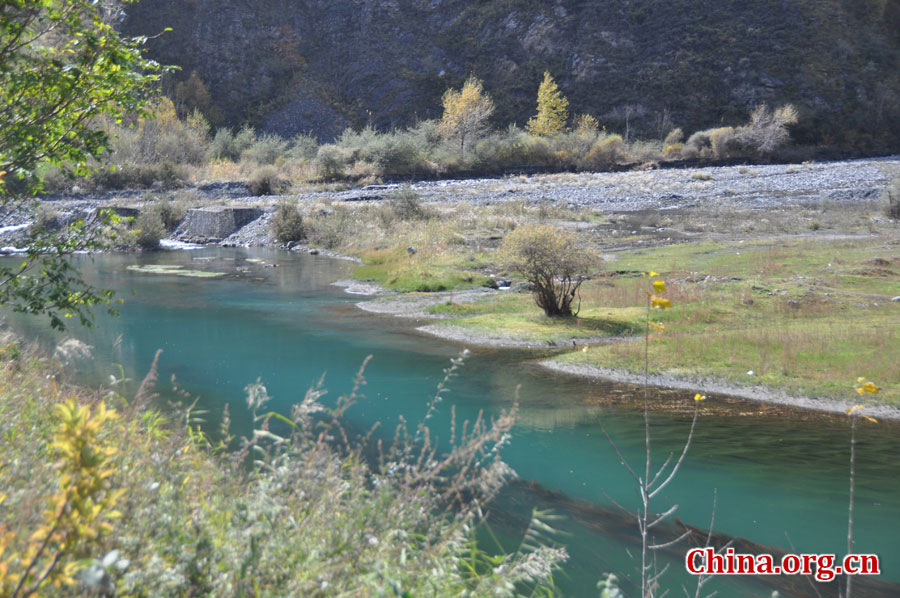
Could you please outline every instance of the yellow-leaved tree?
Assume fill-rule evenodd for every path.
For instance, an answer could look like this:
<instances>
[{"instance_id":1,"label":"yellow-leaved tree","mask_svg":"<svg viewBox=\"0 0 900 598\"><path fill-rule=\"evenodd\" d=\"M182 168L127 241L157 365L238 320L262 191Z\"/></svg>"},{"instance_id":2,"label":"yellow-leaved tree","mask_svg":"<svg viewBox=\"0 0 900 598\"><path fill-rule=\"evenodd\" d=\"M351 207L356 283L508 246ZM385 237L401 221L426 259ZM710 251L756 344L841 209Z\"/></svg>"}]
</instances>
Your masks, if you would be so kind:
<instances>
[{"instance_id":1,"label":"yellow-leaved tree","mask_svg":"<svg viewBox=\"0 0 900 598\"><path fill-rule=\"evenodd\" d=\"M461 90L449 89L443 94L442 101L444 112L439 127L440 134L446 139L459 139L461 153L465 153L467 145L484 135L489 129L488 120L493 113L495 108L492 99L484 92L482 82L474 76L470 76L463 85Z\"/></svg>"},{"instance_id":2,"label":"yellow-leaved tree","mask_svg":"<svg viewBox=\"0 0 900 598\"><path fill-rule=\"evenodd\" d=\"M564 130L568 119L568 101L562 94L549 72L544 72L544 78L539 87L537 98L537 114L527 122L527 130L533 134L543 136L552 136Z\"/></svg>"}]
</instances>

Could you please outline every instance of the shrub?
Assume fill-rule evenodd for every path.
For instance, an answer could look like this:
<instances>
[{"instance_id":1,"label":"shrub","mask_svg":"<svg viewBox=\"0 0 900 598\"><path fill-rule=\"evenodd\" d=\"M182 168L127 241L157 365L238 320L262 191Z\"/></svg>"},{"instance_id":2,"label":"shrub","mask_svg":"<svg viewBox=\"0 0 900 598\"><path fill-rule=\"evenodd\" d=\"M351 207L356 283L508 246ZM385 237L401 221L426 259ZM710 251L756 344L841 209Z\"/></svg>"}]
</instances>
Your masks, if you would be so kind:
<instances>
[{"instance_id":1,"label":"shrub","mask_svg":"<svg viewBox=\"0 0 900 598\"><path fill-rule=\"evenodd\" d=\"M351 161L351 156L342 148L335 144L326 144L319 147L314 163L319 177L325 180L332 180L343 177L346 170Z\"/></svg>"},{"instance_id":2,"label":"shrub","mask_svg":"<svg viewBox=\"0 0 900 598\"><path fill-rule=\"evenodd\" d=\"M278 208L271 221L271 233L276 240L281 243L288 243L300 241L306 238L306 232L302 215L299 210L297 205L293 202L285 201L279 204Z\"/></svg>"},{"instance_id":3,"label":"shrub","mask_svg":"<svg viewBox=\"0 0 900 598\"><path fill-rule=\"evenodd\" d=\"M794 106L790 104L773 109L763 103L750 113L750 122L736 131L737 140L747 151L761 155L770 155L790 140L788 127L798 122L798 114Z\"/></svg>"},{"instance_id":4,"label":"shrub","mask_svg":"<svg viewBox=\"0 0 900 598\"><path fill-rule=\"evenodd\" d=\"M664 146L668 146L672 145L677 144L681 145L684 139L684 135L683 130L679 127L678 127L671 130L665 137L663 143Z\"/></svg>"},{"instance_id":5,"label":"shrub","mask_svg":"<svg viewBox=\"0 0 900 598\"><path fill-rule=\"evenodd\" d=\"M682 157L690 159L715 159L720 160L742 154L742 145L736 130L731 127L720 127L696 132L690 136L681 150Z\"/></svg>"},{"instance_id":6,"label":"shrub","mask_svg":"<svg viewBox=\"0 0 900 598\"><path fill-rule=\"evenodd\" d=\"M684 147L683 143L675 143L669 144L664 147L663 154L665 158L670 159L676 159L681 157L683 147Z\"/></svg>"},{"instance_id":7,"label":"shrub","mask_svg":"<svg viewBox=\"0 0 900 598\"><path fill-rule=\"evenodd\" d=\"M72 181L72 176L62 167L45 163L41 165L37 168L36 174L40 181L42 192L47 193L62 193L66 191L71 187Z\"/></svg>"},{"instance_id":8,"label":"shrub","mask_svg":"<svg viewBox=\"0 0 900 598\"><path fill-rule=\"evenodd\" d=\"M330 209L324 209L312 217L308 232L309 239L317 246L332 249L342 246L358 234L359 221L357 215L353 214L349 208L338 206Z\"/></svg>"},{"instance_id":9,"label":"shrub","mask_svg":"<svg viewBox=\"0 0 900 598\"><path fill-rule=\"evenodd\" d=\"M217 131L208 148L208 158L212 160L227 160L236 161L240 155L236 148L234 136L230 129L222 128Z\"/></svg>"},{"instance_id":10,"label":"shrub","mask_svg":"<svg viewBox=\"0 0 900 598\"><path fill-rule=\"evenodd\" d=\"M280 177L278 169L271 165L267 165L256 170L251 176L247 184L248 189L251 194L255 196L268 195L277 195L285 192L290 187L290 182Z\"/></svg>"},{"instance_id":11,"label":"shrub","mask_svg":"<svg viewBox=\"0 0 900 598\"><path fill-rule=\"evenodd\" d=\"M391 210L398 220L404 221L429 219L430 215L429 211L425 209L420 200L418 193L409 185L405 185L389 195L389 205Z\"/></svg>"},{"instance_id":12,"label":"shrub","mask_svg":"<svg viewBox=\"0 0 900 598\"><path fill-rule=\"evenodd\" d=\"M682 157L687 159L708 158L711 156L710 134L711 130L704 130L693 133L684 144L681 150Z\"/></svg>"},{"instance_id":13,"label":"shrub","mask_svg":"<svg viewBox=\"0 0 900 598\"><path fill-rule=\"evenodd\" d=\"M521 275L534 287L533 292L536 304L549 316L570 316L578 312L577 306L573 313L572 304L577 296L578 289L597 262L590 249L580 242L575 234L549 225L529 224L515 230L505 238L497 254L498 262L505 268Z\"/></svg>"},{"instance_id":14,"label":"shrub","mask_svg":"<svg viewBox=\"0 0 900 598\"><path fill-rule=\"evenodd\" d=\"M294 161L310 162L315 158L319 147L318 142L316 138L308 135L299 134L292 138L290 143L290 147L287 151L286 155L287 159Z\"/></svg>"},{"instance_id":15,"label":"shrub","mask_svg":"<svg viewBox=\"0 0 900 598\"><path fill-rule=\"evenodd\" d=\"M420 137L408 131L396 131L378 135L368 149L372 160L377 166L382 174L412 174L427 170L425 159L427 148Z\"/></svg>"},{"instance_id":16,"label":"shrub","mask_svg":"<svg viewBox=\"0 0 900 598\"><path fill-rule=\"evenodd\" d=\"M600 131L600 125L598 120L590 114L583 113L577 115L573 120L573 128L576 133L583 135L597 135Z\"/></svg>"},{"instance_id":17,"label":"shrub","mask_svg":"<svg viewBox=\"0 0 900 598\"><path fill-rule=\"evenodd\" d=\"M602 170L616 163L623 143L623 139L620 135L614 134L604 136L597 139L593 144L583 160L581 167L590 170Z\"/></svg>"},{"instance_id":18,"label":"shrub","mask_svg":"<svg viewBox=\"0 0 900 598\"><path fill-rule=\"evenodd\" d=\"M635 140L628 144L625 153L628 161L637 162L644 164L649 164L659 159L662 151L661 141L641 141Z\"/></svg>"},{"instance_id":19,"label":"shrub","mask_svg":"<svg viewBox=\"0 0 900 598\"><path fill-rule=\"evenodd\" d=\"M259 137L248 147L242 151L240 156L241 160L258 165L270 165L275 163L278 158L284 156L287 152L288 146L288 142L279 136L266 134Z\"/></svg>"},{"instance_id":20,"label":"shrub","mask_svg":"<svg viewBox=\"0 0 900 598\"><path fill-rule=\"evenodd\" d=\"M102 190L125 189L145 189L157 185L167 188L171 188L181 185L188 178L184 167L170 162L164 162L157 164L129 164L118 166L113 165L95 170L86 182L89 188Z\"/></svg>"},{"instance_id":21,"label":"shrub","mask_svg":"<svg viewBox=\"0 0 900 598\"><path fill-rule=\"evenodd\" d=\"M0 401L5 435L17 441L4 444L3 501L4 528L0 543L0 593L4 596L214 596L225 598L244 596L493 596L499 598L549 594L554 567L566 558L565 550L541 545L547 524L534 519L525 531L528 544L511 554L494 556L479 549L474 536L484 508L512 473L501 454L515 419L515 411L469 422L466 433L436 447L428 423L461 361L454 360L418 426L398 428L395 441L386 440L379 458L369 458L370 438L345 433L344 412L363 398L356 391L326 405L322 386L309 389L284 417L271 412L265 387L258 382L247 387L247 408L238 406L237 418L250 423L248 438L235 439L226 409L220 426L202 425L193 407L173 408L162 414L149 405L157 376L156 362L133 399L126 401L116 380L108 399L67 387L63 394L54 385L62 373L48 368L46 359L28 359L17 368L0 368ZM23 592L15 592L18 580L26 579ZM118 412L106 407L107 401L123 408ZM360 371L357 388L366 383Z\"/></svg>"},{"instance_id":22,"label":"shrub","mask_svg":"<svg viewBox=\"0 0 900 598\"><path fill-rule=\"evenodd\" d=\"M735 130L731 127L721 127L709 131L709 137L710 149L713 157L718 160L726 159L734 154L739 152L739 144L735 136Z\"/></svg>"},{"instance_id":23,"label":"shrub","mask_svg":"<svg viewBox=\"0 0 900 598\"><path fill-rule=\"evenodd\" d=\"M886 204L885 208L887 216L892 219L900 220L900 176L896 176L886 187L883 194Z\"/></svg>"},{"instance_id":24,"label":"shrub","mask_svg":"<svg viewBox=\"0 0 900 598\"><path fill-rule=\"evenodd\" d=\"M173 231L183 219L186 212L186 207L180 202L175 202L168 198L162 198L153 203L150 207L148 211L155 214L161 224L166 231Z\"/></svg>"},{"instance_id":25,"label":"shrub","mask_svg":"<svg viewBox=\"0 0 900 598\"><path fill-rule=\"evenodd\" d=\"M148 116L139 118L132 128L122 128L107 122L108 127L113 130L110 145L112 163L121 166L128 166L169 162L177 164L200 164L206 159L207 151L208 124L198 112L184 121L178 119L174 106L171 101L163 96Z\"/></svg>"},{"instance_id":26,"label":"shrub","mask_svg":"<svg viewBox=\"0 0 900 598\"><path fill-rule=\"evenodd\" d=\"M63 225L63 220L60 213L47 205L42 205L36 210L32 226L35 230L42 231L58 231L62 229Z\"/></svg>"},{"instance_id":27,"label":"shrub","mask_svg":"<svg viewBox=\"0 0 900 598\"><path fill-rule=\"evenodd\" d=\"M236 156L240 156L256 142L257 138L256 132L254 128L248 125L244 125L233 137L233 146Z\"/></svg>"},{"instance_id":28,"label":"shrub","mask_svg":"<svg viewBox=\"0 0 900 598\"><path fill-rule=\"evenodd\" d=\"M165 233L165 227L157 211L147 210L141 213L135 221L131 232L134 236L134 241L136 245L143 249L155 249L159 247L159 242L163 237Z\"/></svg>"}]
</instances>

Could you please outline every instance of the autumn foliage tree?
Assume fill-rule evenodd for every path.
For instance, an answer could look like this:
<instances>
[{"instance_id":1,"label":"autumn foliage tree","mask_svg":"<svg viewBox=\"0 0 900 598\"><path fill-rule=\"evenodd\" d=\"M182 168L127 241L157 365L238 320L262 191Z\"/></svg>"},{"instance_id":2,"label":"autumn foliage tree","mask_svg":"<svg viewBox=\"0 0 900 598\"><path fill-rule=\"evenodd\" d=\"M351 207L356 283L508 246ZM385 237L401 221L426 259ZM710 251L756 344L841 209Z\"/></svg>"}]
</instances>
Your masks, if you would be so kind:
<instances>
[{"instance_id":1,"label":"autumn foliage tree","mask_svg":"<svg viewBox=\"0 0 900 598\"><path fill-rule=\"evenodd\" d=\"M444 111L439 126L440 134L446 139L454 139L459 141L461 153L465 153L467 145L481 137L489 131L489 125L488 121L495 108L493 101L484 91L482 82L471 75L465 82L460 90L448 89L444 94L442 100Z\"/></svg>"},{"instance_id":2,"label":"autumn foliage tree","mask_svg":"<svg viewBox=\"0 0 900 598\"><path fill-rule=\"evenodd\" d=\"M577 297L579 287L598 265L597 259L591 250L581 242L575 234L549 225L529 224L516 229L505 238L497 254L498 261L505 269L518 273L532 284L535 301L547 316L567 316L578 315L578 305L573 311L573 303Z\"/></svg>"},{"instance_id":3,"label":"autumn foliage tree","mask_svg":"<svg viewBox=\"0 0 900 598\"><path fill-rule=\"evenodd\" d=\"M549 72L545 72L543 80L539 86L537 98L537 114L527 122L527 130L533 134L548 137L561 132L565 129L568 118L568 101L562 94Z\"/></svg>"}]
</instances>

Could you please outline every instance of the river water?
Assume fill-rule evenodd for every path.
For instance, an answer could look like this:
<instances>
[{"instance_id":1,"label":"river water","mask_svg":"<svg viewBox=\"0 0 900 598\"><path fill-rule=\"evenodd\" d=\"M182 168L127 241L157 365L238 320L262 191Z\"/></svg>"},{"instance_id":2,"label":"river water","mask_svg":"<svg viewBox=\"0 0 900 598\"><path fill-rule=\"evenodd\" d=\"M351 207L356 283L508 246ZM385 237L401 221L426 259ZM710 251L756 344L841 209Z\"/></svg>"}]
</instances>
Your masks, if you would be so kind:
<instances>
[{"instance_id":1,"label":"river water","mask_svg":"<svg viewBox=\"0 0 900 598\"><path fill-rule=\"evenodd\" d=\"M415 333L413 321L364 313L354 306L360 299L329 283L349 275L353 264L338 260L270 250L209 248L196 250L77 258L86 277L97 285L115 289L124 302L116 319L99 314L95 328L55 333L36 318L10 317L11 326L49 346L71 336L94 346L94 361L76 365L80 382L104 383L119 372L110 363L121 364L125 373L138 381L149 368L156 350L161 348L160 383L163 399L171 376L216 416L227 402L237 432L248 430L243 388L260 378L273 398L272 408L285 413L324 375L330 398L349 391L363 359L373 356L366 372L365 398L347 414L350 427L366 431L376 420L391 431L400 416L417 423L450 361L463 347ZM572 558L555 579L567 596L597 596L596 584L604 572L616 572L627 596L637 596L634 584L640 551L636 525L613 502L633 509L638 503L636 488L601 431L602 424L631 463L641 464L644 432L638 388L557 375L533 365L534 354L504 350L475 350L455 379L431 429L446 439L450 407L456 405L458 419L473 419L480 409L490 416L512 406L519 386L520 417L504 458L520 476L493 504L492 530L508 550L517 546L532 508L554 509L557 541L567 546ZM657 512L678 504L678 517L688 525L708 529L714 493L717 498L715 531L784 551L844 554L846 543L849 433L847 419L712 397L704 405L689 454L675 481L654 502ZM855 538L857 551L880 555L883 575L855 582L861 596L900 596L900 438L897 423L884 422L859 428ZM658 462L680 447L689 431L693 393L653 392L654 402L665 407L651 415L654 453ZM766 579L735 577L714 579L705 589L726 597L767 596L777 587L783 596L814 596L807 579L785 576ZM673 597L696 584L683 570L684 546L659 556L660 564L672 562L663 582ZM151 264L225 273L219 278L198 278L133 270ZM837 584L818 584L823 596L836 596Z\"/></svg>"}]
</instances>

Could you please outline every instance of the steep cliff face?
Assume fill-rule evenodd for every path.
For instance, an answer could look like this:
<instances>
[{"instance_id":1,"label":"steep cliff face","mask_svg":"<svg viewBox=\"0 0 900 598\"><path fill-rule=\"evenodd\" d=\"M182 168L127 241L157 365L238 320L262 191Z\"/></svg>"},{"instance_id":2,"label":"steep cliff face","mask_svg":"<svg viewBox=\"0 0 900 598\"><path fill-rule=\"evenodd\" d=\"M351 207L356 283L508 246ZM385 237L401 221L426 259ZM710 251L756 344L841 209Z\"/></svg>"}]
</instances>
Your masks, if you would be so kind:
<instances>
[{"instance_id":1,"label":"steep cliff face","mask_svg":"<svg viewBox=\"0 0 900 598\"><path fill-rule=\"evenodd\" d=\"M224 112L228 125L249 122L286 135L306 131L328 139L345 127L370 123L384 129L440 115L440 96L447 87L458 86L469 73L479 76L497 103L496 124L524 123L533 111L536 90L544 70L550 70L569 99L572 112L591 112L611 128L623 130L626 113L642 135L655 136L670 123L693 129L742 120L750 107L761 102L794 102L801 110L802 124L795 133L805 142L839 143L848 148L868 146L897 147L900 134L900 0L591 0L492 0L481 2L450 0L146 0L130 6L125 28L128 33L153 34L168 26L174 29L151 42L151 54L162 62L181 65L180 79L196 71L212 92L212 100Z\"/></svg>"}]
</instances>

